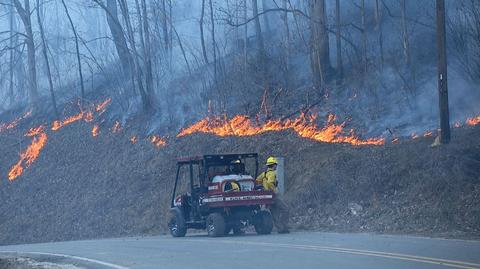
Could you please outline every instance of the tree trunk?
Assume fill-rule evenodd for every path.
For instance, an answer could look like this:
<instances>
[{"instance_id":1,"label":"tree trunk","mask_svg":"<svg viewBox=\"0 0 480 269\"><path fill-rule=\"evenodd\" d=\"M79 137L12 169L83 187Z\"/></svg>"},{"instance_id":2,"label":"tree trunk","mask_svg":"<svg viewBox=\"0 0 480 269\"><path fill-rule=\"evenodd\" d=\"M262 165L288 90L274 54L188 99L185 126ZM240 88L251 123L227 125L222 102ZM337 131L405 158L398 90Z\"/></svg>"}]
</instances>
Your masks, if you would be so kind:
<instances>
[{"instance_id":1,"label":"tree trunk","mask_svg":"<svg viewBox=\"0 0 480 269\"><path fill-rule=\"evenodd\" d=\"M410 53L407 27L406 16L406 4L405 0L401 0L400 2L401 6L401 18L402 38L402 42L403 52L407 66L407 67L410 66Z\"/></svg>"},{"instance_id":2,"label":"tree trunk","mask_svg":"<svg viewBox=\"0 0 480 269\"><path fill-rule=\"evenodd\" d=\"M29 0L24 0L24 8L18 0L13 0L17 11L24 25L26 38L25 40L27 47L28 74L29 78L28 80L29 88L28 86L29 94L29 103L33 110L37 108L39 96L38 94L36 63L35 49L34 38L32 28L30 10L30 5Z\"/></svg>"},{"instance_id":3,"label":"tree trunk","mask_svg":"<svg viewBox=\"0 0 480 269\"><path fill-rule=\"evenodd\" d=\"M81 105L83 108L83 101L85 98L85 93L83 77L82 68L79 49L78 36L77 32L64 0L62 0L62 3L69 21L71 26L72 32L74 33L75 43L76 53L80 80L81 92Z\"/></svg>"},{"instance_id":4,"label":"tree trunk","mask_svg":"<svg viewBox=\"0 0 480 269\"><path fill-rule=\"evenodd\" d=\"M325 0L309 0L310 11L311 45L311 64L313 80L315 88L319 90L323 88L325 81L325 77L327 73L331 69L331 65L329 57L329 39L326 27L327 22Z\"/></svg>"},{"instance_id":5,"label":"tree trunk","mask_svg":"<svg viewBox=\"0 0 480 269\"><path fill-rule=\"evenodd\" d=\"M169 46L170 41L168 31L167 15L166 6L166 0L161 0L161 6L162 12L161 18L160 16L163 31L164 43L164 47L165 51L169 51L170 45Z\"/></svg>"},{"instance_id":6,"label":"tree trunk","mask_svg":"<svg viewBox=\"0 0 480 269\"><path fill-rule=\"evenodd\" d=\"M205 45L204 30L204 22L205 4L205 0L202 0L202 3L200 20L199 24L200 28L200 32L202 51L205 63L208 64L208 59Z\"/></svg>"},{"instance_id":7,"label":"tree trunk","mask_svg":"<svg viewBox=\"0 0 480 269\"><path fill-rule=\"evenodd\" d=\"M16 30L16 24L12 5L11 5L7 8L9 8L9 13L10 13L9 17L10 39L9 43L10 45L9 66L9 102L11 106L14 102L14 81L15 59L16 49L13 47L17 44L16 43L17 38L14 38L14 33Z\"/></svg>"},{"instance_id":8,"label":"tree trunk","mask_svg":"<svg viewBox=\"0 0 480 269\"><path fill-rule=\"evenodd\" d=\"M363 70L364 74L367 74L368 70L368 65L367 46L367 42L366 23L366 15L365 4L365 0L361 0L361 19L362 31L361 35L362 49L362 56Z\"/></svg>"},{"instance_id":9,"label":"tree trunk","mask_svg":"<svg viewBox=\"0 0 480 269\"><path fill-rule=\"evenodd\" d=\"M283 21L285 34L284 36L284 40L285 68L284 66L285 74L285 88L287 89L289 88L290 76L290 32L288 18L287 5L287 1L289 0L283 0L282 5L282 6L285 11L283 14Z\"/></svg>"},{"instance_id":10,"label":"tree trunk","mask_svg":"<svg viewBox=\"0 0 480 269\"><path fill-rule=\"evenodd\" d=\"M257 40L258 50L258 56L260 63L260 67L262 74L263 80L266 81L266 68L265 49L263 35L260 23L258 12L257 0L252 0L253 13L255 25L255 32Z\"/></svg>"},{"instance_id":11,"label":"tree trunk","mask_svg":"<svg viewBox=\"0 0 480 269\"><path fill-rule=\"evenodd\" d=\"M116 0L106 0L107 5L105 6L100 0L94 0L101 8L105 10L106 14L107 21L114 43L116 50L120 60L125 77L132 76L134 72L132 68L133 64L133 60L130 52L128 48L126 38L118 17L117 3Z\"/></svg>"},{"instance_id":12,"label":"tree trunk","mask_svg":"<svg viewBox=\"0 0 480 269\"><path fill-rule=\"evenodd\" d=\"M130 46L133 51L133 59L134 65L135 75L139 90L142 101L144 112L150 112L152 108L152 104L150 99L148 97L143 84L143 72L141 68L135 42L135 38L132 25L130 19L130 17L126 0L119 0L121 10L127 30L128 39L130 43Z\"/></svg>"},{"instance_id":13,"label":"tree trunk","mask_svg":"<svg viewBox=\"0 0 480 269\"><path fill-rule=\"evenodd\" d=\"M248 64L248 24L245 24L244 27L244 38L243 55L244 79L244 83L246 87L246 79ZM248 16L247 9L247 0L244 0L244 10L243 18L244 16L244 21L247 21Z\"/></svg>"},{"instance_id":14,"label":"tree trunk","mask_svg":"<svg viewBox=\"0 0 480 269\"><path fill-rule=\"evenodd\" d=\"M379 49L380 55L381 67L383 70L384 62L384 58L383 39L382 14L382 10L380 7L380 0L376 0L375 13L376 25L376 29L378 32L378 37Z\"/></svg>"},{"instance_id":15,"label":"tree trunk","mask_svg":"<svg viewBox=\"0 0 480 269\"><path fill-rule=\"evenodd\" d=\"M342 48L341 31L340 0L336 0L335 15L335 19L336 29L335 34L336 32L336 58L337 76L341 81L343 78L343 69Z\"/></svg>"},{"instance_id":16,"label":"tree trunk","mask_svg":"<svg viewBox=\"0 0 480 269\"><path fill-rule=\"evenodd\" d=\"M271 29L270 27L269 14L267 13L263 15L263 17L265 28L266 33L270 33ZM267 0L262 0L262 11L264 11L268 9Z\"/></svg>"},{"instance_id":17,"label":"tree trunk","mask_svg":"<svg viewBox=\"0 0 480 269\"><path fill-rule=\"evenodd\" d=\"M218 90L217 64L216 53L216 49L215 30L214 12L212 0L209 0L210 13L210 17L212 26L211 30L212 32L212 36L213 54L214 74L214 78L215 88Z\"/></svg>"},{"instance_id":18,"label":"tree trunk","mask_svg":"<svg viewBox=\"0 0 480 269\"><path fill-rule=\"evenodd\" d=\"M144 57L146 73L146 85L148 98L150 99L150 103L155 103L154 100L155 96L153 86L153 75L151 57L152 59L151 47L150 32L148 20L147 5L145 0L141 0L142 11L143 15L143 25L144 35L145 41L144 39L145 46Z\"/></svg>"},{"instance_id":19,"label":"tree trunk","mask_svg":"<svg viewBox=\"0 0 480 269\"><path fill-rule=\"evenodd\" d=\"M37 5L36 13L40 32L42 45L42 53L44 57L46 70L51 98L52 104L56 118L59 119L60 116L57 107L56 100L52 78L51 73L50 65L48 57L48 52L47 45L45 39L45 35L42 20L41 22L40 11L40 1L38 0L36 1Z\"/></svg>"}]
</instances>

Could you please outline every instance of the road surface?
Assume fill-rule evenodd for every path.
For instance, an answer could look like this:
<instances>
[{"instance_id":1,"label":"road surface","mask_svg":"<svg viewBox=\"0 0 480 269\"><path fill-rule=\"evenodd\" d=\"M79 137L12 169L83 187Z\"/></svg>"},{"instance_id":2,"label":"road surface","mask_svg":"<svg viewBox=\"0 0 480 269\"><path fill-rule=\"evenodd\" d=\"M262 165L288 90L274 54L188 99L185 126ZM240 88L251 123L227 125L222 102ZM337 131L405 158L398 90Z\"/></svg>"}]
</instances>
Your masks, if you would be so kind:
<instances>
[{"instance_id":1,"label":"road surface","mask_svg":"<svg viewBox=\"0 0 480 269\"><path fill-rule=\"evenodd\" d=\"M352 234L298 232L289 234L259 236L252 234L215 238L210 238L202 234L191 235L184 238L172 238L168 236L137 237L35 244L23 245L0 246L0 256L9 252L34 257L48 257L59 262L70 262L93 268L110 268L123 269L127 268L150 269L164 268L173 269L193 268L198 269L254 268L265 269L337 268L363 268L367 269L386 268L480 268L480 241L450 240L403 236L393 236L366 234ZM44 256L47 252L57 256Z\"/></svg>"}]
</instances>

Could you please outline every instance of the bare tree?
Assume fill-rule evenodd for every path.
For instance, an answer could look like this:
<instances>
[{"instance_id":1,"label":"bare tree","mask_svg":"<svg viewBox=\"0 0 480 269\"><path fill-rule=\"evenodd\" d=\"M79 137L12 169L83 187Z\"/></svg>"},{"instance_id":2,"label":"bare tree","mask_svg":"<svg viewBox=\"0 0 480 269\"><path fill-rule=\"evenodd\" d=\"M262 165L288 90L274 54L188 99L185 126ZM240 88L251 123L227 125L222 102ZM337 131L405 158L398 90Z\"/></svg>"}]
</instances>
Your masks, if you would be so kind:
<instances>
[{"instance_id":1,"label":"bare tree","mask_svg":"<svg viewBox=\"0 0 480 269\"><path fill-rule=\"evenodd\" d=\"M144 52L144 58L146 73L146 85L148 98L149 98L151 103L155 103L154 100L153 79L152 63L151 61L152 57L151 48L150 29L148 21L147 5L145 0L141 0L142 11L143 15L143 24L145 49Z\"/></svg>"},{"instance_id":2,"label":"bare tree","mask_svg":"<svg viewBox=\"0 0 480 269\"><path fill-rule=\"evenodd\" d=\"M367 38L366 19L365 0L361 0L361 5L360 9L361 13L361 35L362 53L362 57L363 71L366 75L367 74L368 70L368 65L367 44Z\"/></svg>"},{"instance_id":3,"label":"bare tree","mask_svg":"<svg viewBox=\"0 0 480 269\"><path fill-rule=\"evenodd\" d=\"M375 0L375 13L376 29L378 33L378 42L379 46L380 58L381 67L383 70L384 62L384 55L383 40L383 36L382 17L382 9L380 6L380 1L382 0Z\"/></svg>"},{"instance_id":4,"label":"bare tree","mask_svg":"<svg viewBox=\"0 0 480 269\"><path fill-rule=\"evenodd\" d=\"M285 86L288 90L290 82L290 33L288 17L287 6L287 1L289 0L283 0L282 2L282 6L285 11L282 13L284 28L284 52L285 56L284 57L285 61L284 65L285 65L284 69L285 73Z\"/></svg>"},{"instance_id":5,"label":"bare tree","mask_svg":"<svg viewBox=\"0 0 480 269\"><path fill-rule=\"evenodd\" d=\"M323 88L325 81L325 75L331 68L329 56L329 40L327 28L327 22L325 0L309 0L310 20L311 35L310 40L311 56L311 62L312 74L315 87L319 90Z\"/></svg>"},{"instance_id":6,"label":"bare tree","mask_svg":"<svg viewBox=\"0 0 480 269\"><path fill-rule=\"evenodd\" d=\"M259 18L257 0L252 0L253 13L255 26L255 32L257 40L258 50L258 57L260 62L260 66L262 74L264 81L266 80L266 60L264 40L262 31Z\"/></svg>"},{"instance_id":7,"label":"bare tree","mask_svg":"<svg viewBox=\"0 0 480 269\"><path fill-rule=\"evenodd\" d=\"M29 86L28 88L29 92L29 101L30 105L34 110L37 106L39 95L38 93L36 64L35 48L34 37L32 28L31 17L30 4L29 0L24 0L24 6L17 0L13 0L16 9L23 23L25 30L25 40L27 47L28 74L29 76L28 82Z\"/></svg>"},{"instance_id":8,"label":"bare tree","mask_svg":"<svg viewBox=\"0 0 480 269\"><path fill-rule=\"evenodd\" d=\"M335 31L336 37L336 57L337 77L341 80L343 77L343 71L342 50L342 44L341 31L340 4L340 0L336 0L335 11L335 23L336 27Z\"/></svg>"},{"instance_id":9,"label":"bare tree","mask_svg":"<svg viewBox=\"0 0 480 269\"><path fill-rule=\"evenodd\" d=\"M410 47L409 43L407 27L406 14L406 2L405 0L401 0L400 2L401 8L400 7L401 13L401 20L402 38L402 42L403 52L407 66L410 66Z\"/></svg>"},{"instance_id":10,"label":"bare tree","mask_svg":"<svg viewBox=\"0 0 480 269\"><path fill-rule=\"evenodd\" d=\"M211 23L212 40L213 50L213 55L214 75L214 79L215 87L218 91L218 80L217 67L217 63L216 48L217 46L215 38L215 29L214 12L212 0L209 0L210 15Z\"/></svg>"},{"instance_id":11,"label":"bare tree","mask_svg":"<svg viewBox=\"0 0 480 269\"><path fill-rule=\"evenodd\" d=\"M81 93L82 105L84 98L85 100L85 90L83 76L82 65L81 61L79 48L79 44L78 40L79 40L77 31L73 22L66 4L64 0L62 0L62 4L64 8L71 27L72 31L74 35L75 44L78 69L80 79Z\"/></svg>"},{"instance_id":12,"label":"bare tree","mask_svg":"<svg viewBox=\"0 0 480 269\"><path fill-rule=\"evenodd\" d=\"M49 61L48 54L48 50L45 38L45 35L42 21L40 15L40 1L38 0L36 2L37 6L36 11L37 19L39 27L41 37L42 47L42 52L44 59L45 63L45 67L47 75L48 82L49 84L49 88L52 104L56 118L58 119L59 117L59 113L57 107L56 99L54 89L51 73L50 63Z\"/></svg>"},{"instance_id":13,"label":"bare tree","mask_svg":"<svg viewBox=\"0 0 480 269\"><path fill-rule=\"evenodd\" d=\"M10 43L9 72L9 96L10 104L13 104L14 100L14 80L15 60L15 54L16 50L14 47L16 43L17 38L14 32L16 31L16 24L12 5L9 5L9 20L10 36L9 45Z\"/></svg>"},{"instance_id":14,"label":"bare tree","mask_svg":"<svg viewBox=\"0 0 480 269\"><path fill-rule=\"evenodd\" d=\"M161 0L161 8L162 10L161 14L162 14L160 18L162 23L161 23L163 31L164 41L164 47L166 51L169 51L170 45L170 40L168 30L167 16L166 5L166 0Z\"/></svg>"},{"instance_id":15,"label":"bare tree","mask_svg":"<svg viewBox=\"0 0 480 269\"><path fill-rule=\"evenodd\" d=\"M137 52L135 37L132 24L131 25L130 15L127 2L126 0L119 0L120 7L122 14L126 27L128 38L129 43L130 41L130 46L133 52L133 58L136 81L137 81L138 87L142 101L143 106L144 110L148 112L152 110L153 106L152 105L152 101L145 90L143 83L143 72L141 68L138 51Z\"/></svg>"},{"instance_id":16,"label":"bare tree","mask_svg":"<svg viewBox=\"0 0 480 269\"><path fill-rule=\"evenodd\" d=\"M268 14L262 15L264 23L265 27L265 30L268 34L271 31L269 18ZM262 10L263 12L269 9L268 8L267 0L261 0L262 2Z\"/></svg>"},{"instance_id":17,"label":"bare tree","mask_svg":"<svg viewBox=\"0 0 480 269\"><path fill-rule=\"evenodd\" d=\"M204 34L204 23L205 5L205 0L202 0L201 13L199 25L200 27L200 32L202 51L205 63L207 64L209 63L206 50Z\"/></svg>"}]
</instances>

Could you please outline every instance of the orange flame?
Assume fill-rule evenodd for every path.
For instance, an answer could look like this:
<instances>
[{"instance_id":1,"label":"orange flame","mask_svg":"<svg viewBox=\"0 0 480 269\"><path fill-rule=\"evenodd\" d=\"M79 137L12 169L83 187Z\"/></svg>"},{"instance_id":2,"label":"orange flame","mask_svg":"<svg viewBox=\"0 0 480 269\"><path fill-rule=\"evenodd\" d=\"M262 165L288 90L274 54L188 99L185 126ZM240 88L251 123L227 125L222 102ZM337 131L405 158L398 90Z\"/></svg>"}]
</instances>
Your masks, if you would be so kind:
<instances>
[{"instance_id":1,"label":"orange flame","mask_svg":"<svg viewBox=\"0 0 480 269\"><path fill-rule=\"evenodd\" d=\"M6 130L15 128L19 123L22 120L28 117L32 114L32 111L28 111L23 115L13 120L12 122L8 123L4 123L0 124L0 132L2 132Z\"/></svg>"},{"instance_id":2,"label":"orange flame","mask_svg":"<svg viewBox=\"0 0 480 269\"><path fill-rule=\"evenodd\" d=\"M268 121L263 124L255 124L250 120L248 116L242 115L238 115L230 119L222 119L217 116L204 118L191 126L181 130L177 137L181 137L195 133L205 133L214 134L218 136L251 136L273 131L281 131L291 129L301 137L320 142L335 143L348 143L354 145L382 145L386 142L384 138L371 138L363 140L358 137L353 133L345 135L343 129L346 123L335 124L336 115L329 113L327 123L324 127L320 128L315 124L316 117L312 115L308 116L304 114L293 120L272 120Z\"/></svg>"},{"instance_id":3,"label":"orange flame","mask_svg":"<svg viewBox=\"0 0 480 269\"><path fill-rule=\"evenodd\" d=\"M115 123L113 127L112 128L112 132L115 133L119 132L121 128L121 124L117 121L115 121Z\"/></svg>"},{"instance_id":4,"label":"orange flame","mask_svg":"<svg viewBox=\"0 0 480 269\"><path fill-rule=\"evenodd\" d=\"M423 136L425 137L429 137L433 136L433 132L432 131L428 131L424 133Z\"/></svg>"},{"instance_id":5,"label":"orange flame","mask_svg":"<svg viewBox=\"0 0 480 269\"><path fill-rule=\"evenodd\" d=\"M475 117L469 118L467 118L466 123L467 125L474 126L479 124L480 122L480 115Z\"/></svg>"},{"instance_id":6,"label":"orange flame","mask_svg":"<svg viewBox=\"0 0 480 269\"><path fill-rule=\"evenodd\" d=\"M131 138L130 136L130 140L132 144L136 144L137 140L137 137L136 136L132 136Z\"/></svg>"},{"instance_id":7,"label":"orange flame","mask_svg":"<svg viewBox=\"0 0 480 269\"><path fill-rule=\"evenodd\" d=\"M86 122L92 122L94 118L94 115L92 111L85 111L81 110L78 114L68 117L66 117L63 121L55 120L52 124L51 130L56 131L66 126L75 122L83 119ZM93 109L100 114L104 113L105 111L106 106L111 102L111 98L109 98L104 101L96 106L91 108L93 111Z\"/></svg>"},{"instance_id":8,"label":"orange flame","mask_svg":"<svg viewBox=\"0 0 480 269\"><path fill-rule=\"evenodd\" d=\"M418 139L419 137L420 136L415 133L412 133L411 137L413 138L411 139Z\"/></svg>"},{"instance_id":9,"label":"orange flame","mask_svg":"<svg viewBox=\"0 0 480 269\"><path fill-rule=\"evenodd\" d=\"M92 136L94 137L98 136L99 132L99 125L97 124L95 124L92 129Z\"/></svg>"},{"instance_id":10,"label":"orange flame","mask_svg":"<svg viewBox=\"0 0 480 269\"><path fill-rule=\"evenodd\" d=\"M152 136L151 136L150 140L152 144L153 144L158 148L159 148L166 145L166 139L163 137L161 137L154 135Z\"/></svg>"},{"instance_id":11,"label":"orange flame","mask_svg":"<svg viewBox=\"0 0 480 269\"><path fill-rule=\"evenodd\" d=\"M97 110L95 111L100 113L98 114L103 114L105 111L106 106L110 103L112 99L111 98L107 98L106 100L96 106L95 110Z\"/></svg>"},{"instance_id":12,"label":"orange flame","mask_svg":"<svg viewBox=\"0 0 480 269\"><path fill-rule=\"evenodd\" d=\"M93 113L89 111L90 112L85 113L85 114L84 118L85 122L92 122L94 118Z\"/></svg>"},{"instance_id":13,"label":"orange flame","mask_svg":"<svg viewBox=\"0 0 480 269\"><path fill-rule=\"evenodd\" d=\"M65 118L63 121L58 121L58 120L53 122L51 130L56 131L70 124L80 120L84 117L85 113L82 111L76 115Z\"/></svg>"},{"instance_id":14,"label":"orange flame","mask_svg":"<svg viewBox=\"0 0 480 269\"><path fill-rule=\"evenodd\" d=\"M44 131L44 126L38 126L40 127L30 129L25 135L26 136L33 137L32 143L28 146L26 150L20 154L20 158L18 162L13 166L9 172L8 177L10 181L14 180L23 173L24 169L29 167L38 157L41 151L46 144L48 136Z\"/></svg>"}]
</instances>

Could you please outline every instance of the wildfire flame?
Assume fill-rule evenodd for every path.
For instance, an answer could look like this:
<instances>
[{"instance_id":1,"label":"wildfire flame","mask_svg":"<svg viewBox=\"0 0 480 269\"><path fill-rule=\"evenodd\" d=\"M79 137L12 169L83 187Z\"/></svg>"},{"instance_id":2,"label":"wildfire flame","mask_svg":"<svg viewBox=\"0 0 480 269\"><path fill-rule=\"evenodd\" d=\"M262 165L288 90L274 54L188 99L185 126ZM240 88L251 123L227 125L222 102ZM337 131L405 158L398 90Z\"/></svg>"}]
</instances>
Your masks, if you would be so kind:
<instances>
[{"instance_id":1,"label":"wildfire flame","mask_svg":"<svg viewBox=\"0 0 480 269\"><path fill-rule=\"evenodd\" d=\"M424 133L423 136L425 137L429 137L433 136L433 131L428 131Z\"/></svg>"},{"instance_id":2,"label":"wildfire flame","mask_svg":"<svg viewBox=\"0 0 480 269\"><path fill-rule=\"evenodd\" d=\"M467 118L466 123L467 125L474 126L480 124L480 115L475 117L469 118Z\"/></svg>"},{"instance_id":3,"label":"wildfire flame","mask_svg":"<svg viewBox=\"0 0 480 269\"><path fill-rule=\"evenodd\" d=\"M117 121L115 121L115 123L113 127L112 128L112 132L115 133L119 132L121 129L121 124Z\"/></svg>"},{"instance_id":4,"label":"wildfire flame","mask_svg":"<svg viewBox=\"0 0 480 269\"><path fill-rule=\"evenodd\" d=\"M65 118L63 121L59 121L57 120L53 122L51 130L56 131L70 124L80 120L84 117L85 113L82 111L76 115Z\"/></svg>"},{"instance_id":5,"label":"wildfire flame","mask_svg":"<svg viewBox=\"0 0 480 269\"><path fill-rule=\"evenodd\" d=\"M106 106L108 106L108 103L109 105L112 99L111 98L107 98L106 100L96 106L95 110L100 114L103 114L106 110Z\"/></svg>"},{"instance_id":6,"label":"wildfire flame","mask_svg":"<svg viewBox=\"0 0 480 269\"><path fill-rule=\"evenodd\" d=\"M0 132L2 132L6 130L15 128L19 123L22 120L28 117L32 114L32 111L28 111L23 115L22 116L15 119L12 122L8 123L4 123L0 124Z\"/></svg>"},{"instance_id":7,"label":"wildfire flame","mask_svg":"<svg viewBox=\"0 0 480 269\"><path fill-rule=\"evenodd\" d=\"M90 112L85 113L84 118L85 122L92 122L94 118L93 112L89 111Z\"/></svg>"},{"instance_id":8,"label":"wildfire flame","mask_svg":"<svg viewBox=\"0 0 480 269\"><path fill-rule=\"evenodd\" d=\"M92 122L94 118L94 114L93 111L85 111L81 110L78 114L71 116L67 117L61 121L59 120L54 121L52 124L51 130L56 131L68 125L81 120L83 119L86 122ZM100 115L106 111L106 106L111 102L111 98L109 98L97 105L89 109L95 111Z\"/></svg>"},{"instance_id":9,"label":"wildfire flame","mask_svg":"<svg viewBox=\"0 0 480 269\"><path fill-rule=\"evenodd\" d=\"M12 167L8 175L8 180L13 181L14 180L23 173L24 169L29 167L38 157L41 151L46 144L48 136L44 131L44 126L40 126L35 128L30 129L24 136L33 137L32 141L25 151L20 154L20 158L18 162Z\"/></svg>"},{"instance_id":10,"label":"wildfire flame","mask_svg":"<svg viewBox=\"0 0 480 269\"><path fill-rule=\"evenodd\" d=\"M163 137L161 137L154 135L152 136L151 136L150 140L152 144L153 144L158 148L159 148L166 145L166 139Z\"/></svg>"},{"instance_id":11,"label":"wildfire flame","mask_svg":"<svg viewBox=\"0 0 480 269\"><path fill-rule=\"evenodd\" d=\"M273 131L281 131L290 129L297 133L300 137L311 139L318 142L337 143L348 143L354 145L382 145L386 142L384 138L371 138L363 140L358 137L351 131L348 135L344 134L344 129L346 122L339 124L335 124L336 117L333 113L328 115L327 123L324 127L320 128L315 124L316 117L313 115L307 115L303 114L293 120L270 120L263 124L254 124L249 117L244 115L238 115L230 119L218 117L218 116L204 118L191 126L181 130L177 137L181 137L195 133L205 133L214 134L221 137L228 136L251 136Z\"/></svg>"},{"instance_id":12,"label":"wildfire flame","mask_svg":"<svg viewBox=\"0 0 480 269\"><path fill-rule=\"evenodd\" d=\"M9 180L13 181L23 173L25 168L27 168L35 161L46 144L48 137L45 131L45 127L41 125L35 128L32 128L24 135L28 137L33 137L31 143L25 151L21 152L19 161L10 169L8 176ZM109 98L96 106L92 106L89 111L85 111L81 110L78 114L67 117L61 121L57 120L52 123L51 130L56 131L70 124L83 119L87 122L93 121L94 117L93 111L96 111L100 114L105 112L105 108L110 102L112 98ZM0 125L0 130L14 128L20 120L25 118L31 115L31 112L27 112L26 114L10 123ZM99 132L99 127L96 123L92 131L92 136L97 136Z\"/></svg>"},{"instance_id":13,"label":"wildfire flame","mask_svg":"<svg viewBox=\"0 0 480 269\"><path fill-rule=\"evenodd\" d=\"M99 132L99 125L97 124L96 123L93 127L91 133L92 131L92 136L94 137L98 136Z\"/></svg>"}]
</instances>

